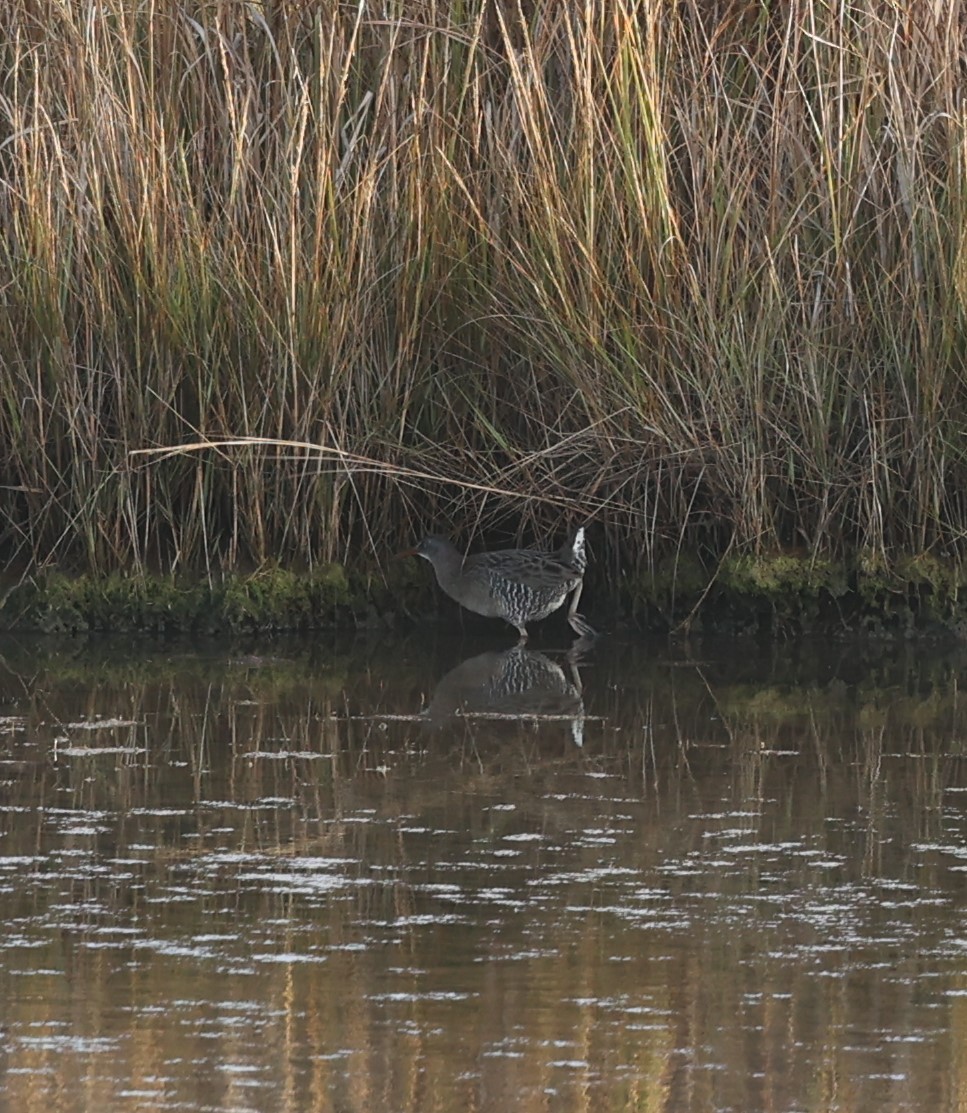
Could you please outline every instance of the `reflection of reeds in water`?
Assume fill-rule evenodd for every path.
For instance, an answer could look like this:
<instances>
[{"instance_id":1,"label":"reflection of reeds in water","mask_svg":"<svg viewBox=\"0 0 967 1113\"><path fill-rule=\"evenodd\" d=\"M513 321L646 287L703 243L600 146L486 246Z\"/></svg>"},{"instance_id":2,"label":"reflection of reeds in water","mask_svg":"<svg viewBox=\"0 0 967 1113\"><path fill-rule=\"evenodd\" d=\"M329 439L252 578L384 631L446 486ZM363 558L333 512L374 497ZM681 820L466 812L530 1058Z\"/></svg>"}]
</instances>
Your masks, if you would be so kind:
<instances>
[{"instance_id":1,"label":"reflection of reeds in water","mask_svg":"<svg viewBox=\"0 0 967 1113\"><path fill-rule=\"evenodd\" d=\"M502 718L519 721L546 722L564 719L569 722L573 740L579 746L583 745L583 724L585 716L580 677L576 663L566 660L567 672L544 654L519 647L501 652L491 651L470 658L457 665L436 684L431 701L424 714L427 721L439 728L457 718L497 719Z\"/></svg>"},{"instance_id":2,"label":"reflection of reeds in water","mask_svg":"<svg viewBox=\"0 0 967 1113\"><path fill-rule=\"evenodd\" d=\"M948 1046L963 1039L966 1018L955 1004L948 1036L933 1038L914 969L960 927L962 900L939 851L916 855L911 843L950 841L965 771L959 745L967 727L955 684L870 686L739 684L629 656L621 668L599 656L580 690L565 668L529 652L479 655L443 677L425 716L576 711L584 699L603 719L592 741L567 759L484 739L469 762L457 745L425 744L413 720L377 721L372 712L411 706L418 678L390 656L347 668L342 691L325 688L300 664L288 673L230 670L130 680L45 676L26 705L13 703L17 732L0 735L2 892L9 933L0 952L9 1108L69 1113L74 1092L106 1109L124 1106L119 1088L145 1090L164 1077L166 1100L229 1108L233 1067L259 1078L277 1110L425 1110L428 1092L445 1108L546 1110L551 1086L562 1108L794 1108L822 1069L828 1087L850 1085L856 1109L892 1107L856 1067L855 1033L908 1032L917 1042L894 1042L895 1108L917 1108L903 1093L940 1094L930 1108L953 1108ZM109 1039L96 1055L6 1037L27 1027L33 1037L76 1032ZM54 737L71 737L72 722L90 752L54 758ZM877 945L877 906L904 903L888 922ZM910 886L934 889L937 905L916 904ZM99 717L139 724L85 729Z\"/></svg>"}]
</instances>

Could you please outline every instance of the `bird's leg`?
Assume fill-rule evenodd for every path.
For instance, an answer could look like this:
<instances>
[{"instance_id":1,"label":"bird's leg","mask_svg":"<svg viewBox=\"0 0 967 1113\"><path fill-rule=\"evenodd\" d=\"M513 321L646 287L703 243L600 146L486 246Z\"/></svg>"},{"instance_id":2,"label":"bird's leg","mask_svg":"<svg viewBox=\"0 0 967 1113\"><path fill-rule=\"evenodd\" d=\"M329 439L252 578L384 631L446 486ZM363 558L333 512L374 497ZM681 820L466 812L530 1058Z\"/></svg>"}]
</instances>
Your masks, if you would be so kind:
<instances>
[{"instance_id":1,"label":"bird's leg","mask_svg":"<svg viewBox=\"0 0 967 1113\"><path fill-rule=\"evenodd\" d=\"M525 646L529 636L526 628L522 625L517 625L516 628L518 631L520 636L518 644L518 647Z\"/></svg>"},{"instance_id":2,"label":"bird's leg","mask_svg":"<svg viewBox=\"0 0 967 1113\"><path fill-rule=\"evenodd\" d=\"M583 588L583 580L577 584L572 595L571 602L568 612L567 619L570 626L580 637L596 637L597 633L583 617L577 613L577 608Z\"/></svg>"},{"instance_id":3,"label":"bird's leg","mask_svg":"<svg viewBox=\"0 0 967 1113\"><path fill-rule=\"evenodd\" d=\"M581 655L581 640L579 639L565 654L565 659L568 665L572 685L580 697L583 694L583 687L578 666Z\"/></svg>"}]
</instances>

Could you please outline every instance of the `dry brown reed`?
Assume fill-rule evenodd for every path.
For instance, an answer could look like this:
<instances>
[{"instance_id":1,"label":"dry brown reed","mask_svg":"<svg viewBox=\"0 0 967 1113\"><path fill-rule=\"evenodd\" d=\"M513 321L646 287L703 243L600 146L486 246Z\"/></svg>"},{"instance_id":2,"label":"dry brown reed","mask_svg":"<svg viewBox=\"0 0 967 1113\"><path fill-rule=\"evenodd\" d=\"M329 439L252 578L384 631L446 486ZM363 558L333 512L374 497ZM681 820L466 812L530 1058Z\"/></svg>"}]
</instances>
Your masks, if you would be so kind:
<instances>
[{"instance_id":1,"label":"dry brown reed","mask_svg":"<svg viewBox=\"0 0 967 1113\"><path fill-rule=\"evenodd\" d=\"M7 0L0 12L0 541L3 557L28 568L56 561L96 570L156 567L192 570L341 559L389 550L424 527L530 538L559 530L561 519L602 521L607 551L627 568L686 550L705 556L785 548L888 564L896 552L963 556L966 521L964 301L967 297L967 136L964 101L967 25L962 0L777 4L599 0L576 6L551 0L389 0L388 4L149 0ZM159 459L131 451L228 438L247 444Z\"/></svg>"}]
</instances>

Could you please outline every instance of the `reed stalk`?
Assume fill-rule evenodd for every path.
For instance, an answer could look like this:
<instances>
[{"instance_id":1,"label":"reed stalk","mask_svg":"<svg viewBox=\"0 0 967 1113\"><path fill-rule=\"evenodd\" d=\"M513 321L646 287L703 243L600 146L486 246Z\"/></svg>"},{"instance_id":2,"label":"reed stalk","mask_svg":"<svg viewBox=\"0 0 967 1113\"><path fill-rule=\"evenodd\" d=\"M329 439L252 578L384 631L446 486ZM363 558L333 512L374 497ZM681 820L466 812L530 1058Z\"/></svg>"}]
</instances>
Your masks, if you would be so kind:
<instances>
[{"instance_id":1,"label":"reed stalk","mask_svg":"<svg viewBox=\"0 0 967 1113\"><path fill-rule=\"evenodd\" d=\"M714 562L724 553L783 550L887 565L901 552L963 560L967 530L965 303L967 296L967 134L961 90L967 13L961 0L942 5L807 0L792 6L617 0L586 3L394 0L387 4L142 0L7 0L0 20L0 554L25 570L53 563L96 571L159 568L214 574L275 559L296 567L389 552L425 527L526 540L558 532L561 519L601 521L604 551L624 567L644 569L685 550ZM231 447L156 456L137 451L229 440Z\"/></svg>"}]
</instances>

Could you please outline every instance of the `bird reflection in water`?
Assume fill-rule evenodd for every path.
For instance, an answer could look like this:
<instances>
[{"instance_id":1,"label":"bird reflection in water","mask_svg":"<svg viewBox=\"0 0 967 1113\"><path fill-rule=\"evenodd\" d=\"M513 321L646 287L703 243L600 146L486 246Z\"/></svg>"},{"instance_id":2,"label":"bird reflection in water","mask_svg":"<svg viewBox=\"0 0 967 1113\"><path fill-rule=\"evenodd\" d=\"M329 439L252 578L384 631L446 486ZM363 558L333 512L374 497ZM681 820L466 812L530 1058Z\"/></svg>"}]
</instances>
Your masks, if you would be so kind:
<instances>
[{"instance_id":1,"label":"bird reflection in water","mask_svg":"<svg viewBox=\"0 0 967 1113\"><path fill-rule=\"evenodd\" d=\"M489 651L467 659L447 673L437 684L430 703L421 717L437 727L456 718L503 719L518 721L545 721L564 720L569 722L572 739L577 746L583 746L585 714L580 677L577 666L579 654L573 650L564 658L567 671L545 655L519 646L502 652Z\"/></svg>"}]
</instances>

